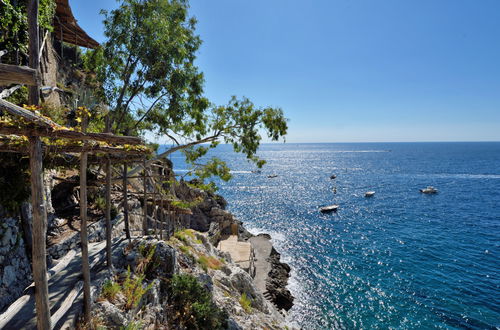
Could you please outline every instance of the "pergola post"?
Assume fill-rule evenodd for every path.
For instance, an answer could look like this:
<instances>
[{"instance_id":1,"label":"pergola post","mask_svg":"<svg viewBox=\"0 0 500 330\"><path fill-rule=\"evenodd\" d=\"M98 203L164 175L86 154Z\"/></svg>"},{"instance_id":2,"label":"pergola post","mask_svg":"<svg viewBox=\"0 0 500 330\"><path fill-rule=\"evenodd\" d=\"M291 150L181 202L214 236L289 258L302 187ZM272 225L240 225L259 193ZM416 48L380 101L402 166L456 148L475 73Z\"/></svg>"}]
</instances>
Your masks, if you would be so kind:
<instances>
[{"instance_id":1,"label":"pergola post","mask_svg":"<svg viewBox=\"0 0 500 330\"><path fill-rule=\"evenodd\" d=\"M51 328L49 303L48 298L47 268L46 261L46 240L47 220L46 209L43 192L42 165L42 156L41 141L39 137L29 137L30 147L30 159L31 181L31 199L33 211L32 248L32 267L33 277L35 284L35 295L37 319L37 328L40 330Z\"/></svg>"},{"instance_id":2,"label":"pergola post","mask_svg":"<svg viewBox=\"0 0 500 330\"><path fill-rule=\"evenodd\" d=\"M51 328L50 313L48 297L47 269L46 258L46 241L47 219L46 209L43 186L42 149L40 137L29 137L30 171L31 169L31 199L33 211L33 226L32 237L33 241L32 250L32 271L35 284L35 303L37 318L37 328L40 330ZM29 63L31 68L38 71L39 67L39 42L38 19L38 0L30 0L28 4L29 44ZM35 105L39 105L39 91L38 86L29 86L29 103Z\"/></svg>"},{"instance_id":3,"label":"pergola post","mask_svg":"<svg viewBox=\"0 0 500 330\"><path fill-rule=\"evenodd\" d=\"M106 202L106 208L105 212L106 222L106 245L107 261L107 265L108 269L112 270L112 263L111 240L112 236L111 213L111 161L109 155L107 155L105 170L106 172L105 196Z\"/></svg>"},{"instance_id":4,"label":"pergola post","mask_svg":"<svg viewBox=\"0 0 500 330\"><path fill-rule=\"evenodd\" d=\"M156 183L154 179L154 175L150 178L153 185L152 202L153 200L152 207L153 205L152 213L152 217L154 221L153 228L154 226L154 235L157 236L157 213L156 196L157 188Z\"/></svg>"},{"instance_id":5,"label":"pergola post","mask_svg":"<svg viewBox=\"0 0 500 330\"><path fill-rule=\"evenodd\" d=\"M160 220L159 227L160 225L159 232L159 236L161 241L163 238L164 217L163 200L164 200L163 189L163 167L160 168L159 179L159 185L160 183L159 189L160 199L159 218L159 222Z\"/></svg>"},{"instance_id":6,"label":"pergola post","mask_svg":"<svg viewBox=\"0 0 500 330\"><path fill-rule=\"evenodd\" d=\"M125 228L126 238L130 241L131 239L129 223L129 219L128 200L128 190L127 169L127 165L126 161L123 165L123 202L124 216Z\"/></svg>"},{"instance_id":7,"label":"pergola post","mask_svg":"<svg viewBox=\"0 0 500 330\"><path fill-rule=\"evenodd\" d=\"M80 231L81 237L82 269L84 284L84 319L86 323L90 322L91 303L90 294L90 271L88 253L87 217L87 159L88 153L85 151L81 153L80 172L80 210L81 226ZM85 132L87 123L87 118L84 117L82 124L82 131Z\"/></svg>"},{"instance_id":8,"label":"pergola post","mask_svg":"<svg viewBox=\"0 0 500 330\"><path fill-rule=\"evenodd\" d=\"M143 163L144 170L143 181L144 195L143 214L143 219L142 223L143 231L143 235L147 235L148 234L147 221L147 173L146 158L144 158Z\"/></svg>"}]
</instances>

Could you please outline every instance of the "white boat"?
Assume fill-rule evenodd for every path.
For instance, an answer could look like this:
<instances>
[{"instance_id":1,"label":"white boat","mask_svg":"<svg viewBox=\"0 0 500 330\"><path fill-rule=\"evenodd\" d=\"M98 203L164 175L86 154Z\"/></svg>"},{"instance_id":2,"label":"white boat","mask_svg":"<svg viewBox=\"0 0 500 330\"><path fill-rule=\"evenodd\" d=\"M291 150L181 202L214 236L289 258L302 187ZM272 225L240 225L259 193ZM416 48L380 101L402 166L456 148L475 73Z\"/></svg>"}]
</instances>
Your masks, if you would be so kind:
<instances>
[{"instance_id":1,"label":"white boat","mask_svg":"<svg viewBox=\"0 0 500 330\"><path fill-rule=\"evenodd\" d=\"M336 212L338 210L339 206L340 205L331 205L329 206L325 206L320 208L319 211L323 213Z\"/></svg>"},{"instance_id":2,"label":"white boat","mask_svg":"<svg viewBox=\"0 0 500 330\"><path fill-rule=\"evenodd\" d=\"M374 196L375 192L376 191L367 191L369 192L365 192L365 197L370 197Z\"/></svg>"},{"instance_id":3,"label":"white boat","mask_svg":"<svg viewBox=\"0 0 500 330\"><path fill-rule=\"evenodd\" d=\"M424 189L420 189L420 192L426 194L434 194L438 193L438 190L431 186L428 186L428 187Z\"/></svg>"}]
</instances>

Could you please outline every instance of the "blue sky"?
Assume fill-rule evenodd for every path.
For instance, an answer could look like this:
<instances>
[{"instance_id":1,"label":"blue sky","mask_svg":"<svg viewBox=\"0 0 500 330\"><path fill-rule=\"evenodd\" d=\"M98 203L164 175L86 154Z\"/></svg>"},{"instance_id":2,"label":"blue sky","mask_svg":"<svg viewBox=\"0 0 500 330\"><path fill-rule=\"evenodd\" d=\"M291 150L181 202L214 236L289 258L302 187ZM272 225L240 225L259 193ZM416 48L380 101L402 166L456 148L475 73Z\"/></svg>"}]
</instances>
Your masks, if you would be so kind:
<instances>
[{"instance_id":1,"label":"blue sky","mask_svg":"<svg viewBox=\"0 0 500 330\"><path fill-rule=\"evenodd\" d=\"M204 73L206 94L214 103L225 104L232 95L247 96L257 105L282 107L290 121L287 142L453 141L500 141L500 18L500 1L494 0L316 0L306 1L284 0L191 0L191 12L198 20L198 33L204 41L198 55L197 64ZM100 8L111 9L118 5L114 0L69 1L81 26L98 41L104 41Z\"/></svg>"}]
</instances>

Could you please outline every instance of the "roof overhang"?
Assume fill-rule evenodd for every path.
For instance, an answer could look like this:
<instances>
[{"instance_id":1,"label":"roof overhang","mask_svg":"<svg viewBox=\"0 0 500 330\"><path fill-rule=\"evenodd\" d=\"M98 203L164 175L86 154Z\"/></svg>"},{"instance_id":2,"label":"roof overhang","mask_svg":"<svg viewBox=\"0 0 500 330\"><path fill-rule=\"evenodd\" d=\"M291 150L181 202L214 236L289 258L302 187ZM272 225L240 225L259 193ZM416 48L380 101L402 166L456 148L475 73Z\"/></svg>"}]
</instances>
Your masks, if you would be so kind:
<instances>
[{"instance_id":1,"label":"roof overhang","mask_svg":"<svg viewBox=\"0 0 500 330\"><path fill-rule=\"evenodd\" d=\"M73 15L69 4L69 0L56 0L56 11L54 21L54 33L56 38L65 42L83 47L95 49L99 46L99 43L89 36L77 23L77 21Z\"/></svg>"}]
</instances>

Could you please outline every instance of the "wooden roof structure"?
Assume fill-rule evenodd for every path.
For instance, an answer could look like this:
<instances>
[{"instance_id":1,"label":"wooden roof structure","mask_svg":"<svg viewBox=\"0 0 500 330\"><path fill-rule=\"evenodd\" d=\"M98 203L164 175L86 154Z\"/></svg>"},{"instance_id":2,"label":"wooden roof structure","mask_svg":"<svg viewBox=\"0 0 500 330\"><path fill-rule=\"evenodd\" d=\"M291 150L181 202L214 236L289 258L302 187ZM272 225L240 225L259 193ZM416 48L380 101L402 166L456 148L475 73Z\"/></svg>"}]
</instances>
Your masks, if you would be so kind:
<instances>
[{"instance_id":1,"label":"wooden roof structure","mask_svg":"<svg viewBox=\"0 0 500 330\"><path fill-rule=\"evenodd\" d=\"M68 0L56 0L56 11L54 21L54 33L56 38L65 42L83 47L95 49L99 46L99 43L89 36L78 24L71 10Z\"/></svg>"}]
</instances>

